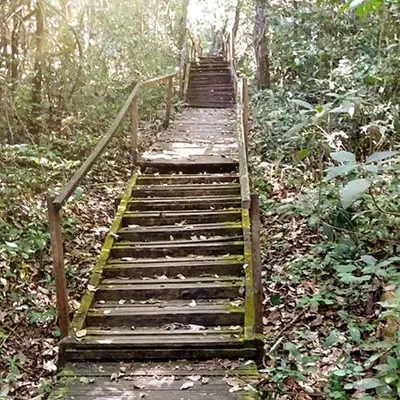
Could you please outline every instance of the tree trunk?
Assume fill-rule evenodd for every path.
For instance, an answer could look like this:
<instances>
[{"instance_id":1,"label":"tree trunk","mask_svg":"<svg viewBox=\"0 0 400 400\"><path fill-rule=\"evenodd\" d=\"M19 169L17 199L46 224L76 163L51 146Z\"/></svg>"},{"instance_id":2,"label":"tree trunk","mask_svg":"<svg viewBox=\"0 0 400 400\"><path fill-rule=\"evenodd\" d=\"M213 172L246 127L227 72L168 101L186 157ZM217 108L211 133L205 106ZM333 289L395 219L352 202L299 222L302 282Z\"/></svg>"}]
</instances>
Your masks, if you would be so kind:
<instances>
[{"instance_id":1,"label":"tree trunk","mask_svg":"<svg viewBox=\"0 0 400 400\"><path fill-rule=\"evenodd\" d=\"M40 106L42 98L43 69L44 57L45 35L44 11L42 2L38 1L35 6L36 26L36 47L34 67L34 75L32 81L32 128L33 134L37 134L39 130Z\"/></svg>"},{"instance_id":2,"label":"tree trunk","mask_svg":"<svg viewBox=\"0 0 400 400\"><path fill-rule=\"evenodd\" d=\"M239 27L241 10L242 10L243 0L237 0L237 6L236 4L234 23L232 33L232 57L234 60L235 56L235 52L236 54L235 47L236 39Z\"/></svg>"},{"instance_id":3,"label":"tree trunk","mask_svg":"<svg viewBox=\"0 0 400 400\"><path fill-rule=\"evenodd\" d=\"M267 29L266 22L266 18L267 0L255 0L255 14L254 37L254 42L255 54L257 69L257 85L259 89L263 89L270 88L270 65L269 56L268 41L266 33Z\"/></svg>"},{"instance_id":4,"label":"tree trunk","mask_svg":"<svg viewBox=\"0 0 400 400\"><path fill-rule=\"evenodd\" d=\"M14 94L15 88L16 90L19 74L19 56L18 52L19 26L19 16L18 14L13 17L14 21L13 22L13 26L11 38L11 83L12 91Z\"/></svg>"}]
</instances>

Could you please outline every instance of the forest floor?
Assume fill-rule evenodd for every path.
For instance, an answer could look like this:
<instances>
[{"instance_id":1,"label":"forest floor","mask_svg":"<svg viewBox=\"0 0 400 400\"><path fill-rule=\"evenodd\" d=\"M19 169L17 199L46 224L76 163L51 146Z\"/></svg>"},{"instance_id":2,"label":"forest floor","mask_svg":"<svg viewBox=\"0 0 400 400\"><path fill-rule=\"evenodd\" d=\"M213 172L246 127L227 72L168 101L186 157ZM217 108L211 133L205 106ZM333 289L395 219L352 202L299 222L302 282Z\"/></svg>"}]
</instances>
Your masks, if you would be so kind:
<instances>
[{"instance_id":1,"label":"forest floor","mask_svg":"<svg viewBox=\"0 0 400 400\"><path fill-rule=\"evenodd\" d=\"M57 193L79 163L73 160L85 159L98 140L78 125L74 130L74 143L62 132L42 144L0 145L0 394L0 400L44 400L52 387L57 361L59 330L55 323L56 293L49 248L49 237L47 219L46 195ZM79 302L86 286L90 271L96 261L115 214L115 201L125 188L131 174L130 161L130 143L128 135L120 134L118 139L113 141L109 150L103 155L63 209L64 257L65 261L71 314L79 307ZM142 124L141 136L143 143L153 143L162 119Z\"/></svg>"},{"instance_id":2,"label":"forest floor","mask_svg":"<svg viewBox=\"0 0 400 400\"><path fill-rule=\"evenodd\" d=\"M337 291L337 282L332 277L332 269L325 266L332 257L332 245L318 227L311 228L308 216L290 211L298 202L299 195L315 189L314 185L291 168L286 169L255 159L252 164L254 183L261 196L262 212L262 249L264 290L265 359L261 371L264 376L256 387L267 399L306 400L317 398L349 399L343 387L347 384L353 398L362 398L362 393L352 386L354 381L374 365L379 355L373 347L361 348L362 341L367 341L369 335L380 337L379 328L372 323L378 313L374 308L366 312L362 301L356 298L352 304L348 304L348 291ZM8 196L0 206L1 235L5 235L6 224L14 226L4 245L0 245L0 285L3 291L0 295L0 395L0 399L37 400L45 399L52 386L57 357L59 332L55 325L55 291L49 254L44 194L57 180L53 173L59 159L43 152L39 147L23 147L1 146L0 151L0 165L5 172L0 174L0 190ZM72 312L78 307L91 268L94 264L110 226L115 211L114 201L124 188L130 174L128 166L128 143L120 141L103 158L90 174L72 202L68 203L64 215L64 230L66 234L65 253ZM74 168L74 164L63 160L66 170ZM363 323L363 332L356 326ZM350 296L357 296L358 292L350 292Z\"/></svg>"}]
</instances>

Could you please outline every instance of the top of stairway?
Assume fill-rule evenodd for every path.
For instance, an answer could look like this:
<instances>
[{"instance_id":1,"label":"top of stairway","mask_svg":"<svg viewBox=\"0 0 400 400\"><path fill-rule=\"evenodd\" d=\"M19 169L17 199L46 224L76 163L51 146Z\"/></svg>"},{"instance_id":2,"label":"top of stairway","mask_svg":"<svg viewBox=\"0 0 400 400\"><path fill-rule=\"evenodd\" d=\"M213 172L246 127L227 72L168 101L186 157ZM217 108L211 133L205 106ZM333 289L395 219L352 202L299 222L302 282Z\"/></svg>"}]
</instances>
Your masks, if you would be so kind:
<instances>
[{"instance_id":1,"label":"top of stairway","mask_svg":"<svg viewBox=\"0 0 400 400\"><path fill-rule=\"evenodd\" d=\"M145 166L158 165L178 166L189 165L197 165L201 167L203 165L217 165L229 167L238 163L237 118L236 108L219 109L205 108L185 108L177 120L173 122L167 130L162 132L154 145L141 156L141 164Z\"/></svg>"}]
</instances>

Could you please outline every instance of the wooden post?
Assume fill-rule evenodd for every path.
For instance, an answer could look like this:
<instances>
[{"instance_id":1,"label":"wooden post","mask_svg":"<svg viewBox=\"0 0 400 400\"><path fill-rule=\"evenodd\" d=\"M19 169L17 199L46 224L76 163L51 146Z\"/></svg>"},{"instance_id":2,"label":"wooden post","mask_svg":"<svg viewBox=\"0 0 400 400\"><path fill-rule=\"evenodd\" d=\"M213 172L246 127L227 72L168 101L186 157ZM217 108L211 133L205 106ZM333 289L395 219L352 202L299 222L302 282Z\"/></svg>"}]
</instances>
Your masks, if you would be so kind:
<instances>
[{"instance_id":1,"label":"wooden post","mask_svg":"<svg viewBox=\"0 0 400 400\"><path fill-rule=\"evenodd\" d=\"M243 82L242 95L243 96L242 103L243 125L245 141L246 149L246 154L248 154L249 129L249 99L248 86L248 82L246 78L243 78Z\"/></svg>"},{"instance_id":2,"label":"wooden post","mask_svg":"<svg viewBox=\"0 0 400 400\"><path fill-rule=\"evenodd\" d=\"M138 147L138 141L139 119L139 105L138 107L139 99L139 93L133 98L131 108L131 145L132 157L133 165L137 164L139 160Z\"/></svg>"},{"instance_id":3,"label":"wooden post","mask_svg":"<svg viewBox=\"0 0 400 400\"><path fill-rule=\"evenodd\" d=\"M260 245L260 211L259 198L258 194L251 194L251 209L250 207L251 225L252 251L253 282L254 298L255 324L255 334L263 334L263 301L262 278L262 267Z\"/></svg>"},{"instance_id":4,"label":"wooden post","mask_svg":"<svg viewBox=\"0 0 400 400\"><path fill-rule=\"evenodd\" d=\"M163 123L164 128L167 128L169 125L171 113L173 96L173 77L170 77L168 81L167 97L166 104L166 114L164 124Z\"/></svg>"},{"instance_id":5,"label":"wooden post","mask_svg":"<svg viewBox=\"0 0 400 400\"><path fill-rule=\"evenodd\" d=\"M68 297L64 261L63 242L62 238L60 214L53 202L55 197L48 197L47 200L49 224L51 236L51 246L56 287L57 305L57 309L60 329L62 338L67 337L69 330L69 314Z\"/></svg>"},{"instance_id":6,"label":"wooden post","mask_svg":"<svg viewBox=\"0 0 400 400\"><path fill-rule=\"evenodd\" d=\"M183 99L184 95L184 93L186 74L187 66L188 62L185 62L184 65L183 69L181 70L179 75L180 79L179 92L180 99Z\"/></svg>"}]
</instances>

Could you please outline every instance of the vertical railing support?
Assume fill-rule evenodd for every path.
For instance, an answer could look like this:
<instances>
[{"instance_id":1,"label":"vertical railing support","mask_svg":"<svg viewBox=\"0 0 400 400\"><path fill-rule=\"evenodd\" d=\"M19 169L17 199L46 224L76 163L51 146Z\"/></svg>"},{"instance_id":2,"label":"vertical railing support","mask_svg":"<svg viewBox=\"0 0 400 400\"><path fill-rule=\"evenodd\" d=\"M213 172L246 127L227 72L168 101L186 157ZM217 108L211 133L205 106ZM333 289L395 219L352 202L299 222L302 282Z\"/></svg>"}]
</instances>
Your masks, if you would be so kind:
<instances>
[{"instance_id":1,"label":"vertical railing support","mask_svg":"<svg viewBox=\"0 0 400 400\"><path fill-rule=\"evenodd\" d=\"M132 157L133 165L137 164L139 160L138 147L138 142L139 120L139 92L134 98L131 105L131 145Z\"/></svg>"},{"instance_id":2,"label":"vertical railing support","mask_svg":"<svg viewBox=\"0 0 400 400\"><path fill-rule=\"evenodd\" d=\"M248 86L248 82L246 78L243 78L242 97L243 95L242 103L243 125L245 141L246 151L246 155L248 152L249 130L249 97Z\"/></svg>"},{"instance_id":3,"label":"vertical railing support","mask_svg":"<svg viewBox=\"0 0 400 400\"><path fill-rule=\"evenodd\" d=\"M255 313L255 334L263 334L263 301L262 278L262 266L260 245L261 247L260 238L260 207L258 194L251 194L251 205L250 209L251 225L252 251L253 282Z\"/></svg>"},{"instance_id":4,"label":"vertical railing support","mask_svg":"<svg viewBox=\"0 0 400 400\"><path fill-rule=\"evenodd\" d=\"M169 125L171 114L172 105L173 95L173 77L170 77L168 81L167 97L166 104L166 114L164 124L163 123L164 128L167 128Z\"/></svg>"},{"instance_id":5,"label":"vertical railing support","mask_svg":"<svg viewBox=\"0 0 400 400\"><path fill-rule=\"evenodd\" d=\"M54 198L49 196L47 199L49 226L51 235L51 245L56 288L57 304L57 310L61 335L61 337L67 337L69 330L69 314L68 297L66 279L64 261L63 242L62 237L60 212L56 208L53 202Z\"/></svg>"}]
</instances>

